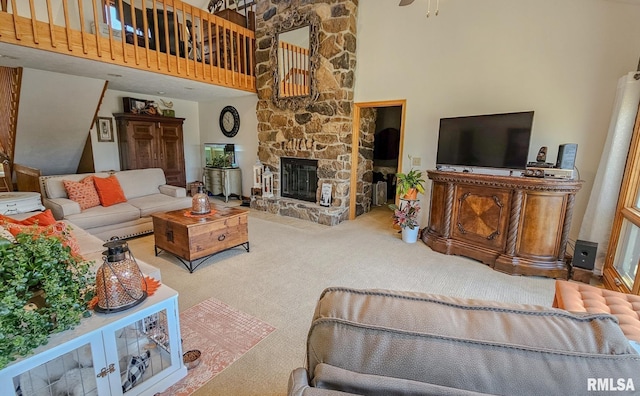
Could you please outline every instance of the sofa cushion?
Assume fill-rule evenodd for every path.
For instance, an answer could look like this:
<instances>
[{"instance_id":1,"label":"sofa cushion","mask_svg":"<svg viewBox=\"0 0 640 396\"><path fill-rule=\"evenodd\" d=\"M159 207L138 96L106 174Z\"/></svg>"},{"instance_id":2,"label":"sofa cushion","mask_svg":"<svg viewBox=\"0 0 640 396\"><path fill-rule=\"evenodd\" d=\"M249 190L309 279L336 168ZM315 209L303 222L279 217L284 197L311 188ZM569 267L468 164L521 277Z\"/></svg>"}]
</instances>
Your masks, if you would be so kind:
<instances>
[{"instance_id":1,"label":"sofa cushion","mask_svg":"<svg viewBox=\"0 0 640 396\"><path fill-rule=\"evenodd\" d=\"M3 221L9 223L27 225L35 225L46 226L51 225L56 223L56 220L53 215L51 209L47 209L43 212L39 212L34 215L27 217L23 219L18 219L11 217L0 215L0 221Z\"/></svg>"},{"instance_id":2,"label":"sofa cushion","mask_svg":"<svg viewBox=\"0 0 640 396\"><path fill-rule=\"evenodd\" d=\"M586 390L591 378L632 378L635 383L640 383L640 357L630 345L620 330L615 317L607 314L573 314L563 310L538 306L463 299L418 293L377 290L358 290L343 288L329 288L323 293L317 305L307 342L307 366L310 374L315 373L318 365L325 364L356 373L406 379L458 389L493 394L517 394L535 389L538 394L575 394L576 389ZM371 389L367 394L384 394ZM324 378L324 383L333 383L330 379ZM335 389L343 389L334 383Z\"/></svg>"},{"instance_id":3,"label":"sofa cushion","mask_svg":"<svg viewBox=\"0 0 640 396\"><path fill-rule=\"evenodd\" d=\"M573 312L604 313L611 314L617 318L622 331L630 340L634 340L640 342L640 296L604 289L586 284L561 280L556 280L556 290L554 306Z\"/></svg>"},{"instance_id":4,"label":"sofa cushion","mask_svg":"<svg viewBox=\"0 0 640 396\"><path fill-rule=\"evenodd\" d=\"M118 179L128 201L133 198L159 193L159 186L166 184L166 180L163 169L158 168L150 168L146 169L141 169L117 172L115 175Z\"/></svg>"},{"instance_id":5,"label":"sofa cushion","mask_svg":"<svg viewBox=\"0 0 640 396\"><path fill-rule=\"evenodd\" d=\"M100 200L98 194L94 185L93 176L89 176L78 182L71 180L63 180L63 185L68 197L80 205L81 210L87 209L96 206L100 205Z\"/></svg>"},{"instance_id":6,"label":"sofa cushion","mask_svg":"<svg viewBox=\"0 0 640 396\"><path fill-rule=\"evenodd\" d=\"M146 196L130 199L128 203L140 209L140 217L147 217L154 213L174 210L188 208L191 206L191 198L187 197L183 198L175 198L159 193Z\"/></svg>"},{"instance_id":7,"label":"sofa cushion","mask_svg":"<svg viewBox=\"0 0 640 396\"><path fill-rule=\"evenodd\" d=\"M70 174L66 175L61 175L41 176L40 179L41 190L44 198L68 198L63 182L64 180L81 181L89 175L87 174ZM109 173L102 172L92 174L93 176L104 177L108 177Z\"/></svg>"},{"instance_id":8,"label":"sofa cushion","mask_svg":"<svg viewBox=\"0 0 640 396\"><path fill-rule=\"evenodd\" d=\"M90 229L99 226L116 224L138 219L140 215L139 209L127 203L120 203L107 207L99 206L88 209L79 214L69 215L64 218L84 229Z\"/></svg>"},{"instance_id":9,"label":"sofa cushion","mask_svg":"<svg viewBox=\"0 0 640 396\"><path fill-rule=\"evenodd\" d=\"M107 207L120 203L126 202L127 200L121 187L117 177L113 175L106 178L93 177L93 181L102 206Z\"/></svg>"}]
</instances>

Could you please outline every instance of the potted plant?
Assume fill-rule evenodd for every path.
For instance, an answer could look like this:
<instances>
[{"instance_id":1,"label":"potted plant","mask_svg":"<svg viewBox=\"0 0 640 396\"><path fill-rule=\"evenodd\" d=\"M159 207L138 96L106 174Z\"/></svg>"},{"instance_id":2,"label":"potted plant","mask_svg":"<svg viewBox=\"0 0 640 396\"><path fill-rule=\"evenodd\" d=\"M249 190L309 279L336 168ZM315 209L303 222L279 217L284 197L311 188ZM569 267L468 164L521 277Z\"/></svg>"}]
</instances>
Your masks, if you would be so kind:
<instances>
[{"instance_id":1,"label":"potted plant","mask_svg":"<svg viewBox=\"0 0 640 396\"><path fill-rule=\"evenodd\" d=\"M88 316L87 305L93 294L93 276L90 271L91 264L72 252L58 236L46 235L35 226L16 234L16 243L0 237L0 335L0 370L18 357L28 355L34 348L47 343L50 334L67 330L78 324L83 317Z\"/></svg>"},{"instance_id":2,"label":"potted plant","mask_svg":"<svg viewBox=\"0 0 640 396\"><path fill-rule=\"evenodd\" d=\"M419 229L418 218L420 210L419 201L405 201L399 207L394 204L389 205L389 208L393 210L393 223L401 228L403 242L414 243L417 241Z\"/></svg>"},{"instance_id":3,"label":"potted plant","mask_svg":"<svg viewBox=\"0 0 640 396\"><path fill-rule=\"evenodd\" d=\"M407 173L396 173L396 190L398 194L401 198L412 200L417 199L417 192L423 193L425 192L423 183L426 181L422 177L422 172L412 169Z\"/></svg>"}]
</instances>

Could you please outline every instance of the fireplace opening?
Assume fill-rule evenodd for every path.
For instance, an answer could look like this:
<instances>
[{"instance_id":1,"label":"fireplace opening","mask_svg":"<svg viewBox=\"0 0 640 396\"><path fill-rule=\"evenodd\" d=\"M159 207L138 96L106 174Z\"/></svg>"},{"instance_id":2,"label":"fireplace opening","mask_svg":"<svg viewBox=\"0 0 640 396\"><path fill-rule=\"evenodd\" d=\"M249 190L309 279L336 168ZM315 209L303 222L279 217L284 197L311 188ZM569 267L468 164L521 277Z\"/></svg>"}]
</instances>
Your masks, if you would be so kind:
<instances>
[{"instance_id":1,"label":"fireplace opening","mask_svg":"<svg viewBox=\"0 0 640 396\"><path fill-rule=\"evenodd\" d=\"M317 170L317 160L294 158L281 157L281 196L312 202L316 202L316 195L318 183Z\"/></svg>"}]
</instances>

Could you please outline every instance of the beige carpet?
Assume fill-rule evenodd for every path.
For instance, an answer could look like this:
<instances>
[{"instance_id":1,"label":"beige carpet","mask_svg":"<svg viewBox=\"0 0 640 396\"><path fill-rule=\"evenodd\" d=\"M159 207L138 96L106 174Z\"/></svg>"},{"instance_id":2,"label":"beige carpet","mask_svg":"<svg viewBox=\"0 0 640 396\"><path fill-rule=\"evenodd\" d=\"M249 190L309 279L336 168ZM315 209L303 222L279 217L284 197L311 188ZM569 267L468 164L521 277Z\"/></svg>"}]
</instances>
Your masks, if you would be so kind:
<instances>
[{"instance_id":1,"label":"beige carpet","mask_svg":"<svg viewBox=\"0 0 640 396\"><path fill-rule=\"evenodd\" d=\"M249 216L250 254L240 247L216 255L191 274L174 258L166 254L154 257L152 236L130 240L129 245L136 257L160 268L163 283L179 291L180 311L212 297L272 325L276 330L193 395L197 396L212 395L286 395L288 376L292 369L305 365L305 340L316 301L322 290L329 286L346 286L360 288L379 288L418 291L462 297L544 305L552 305L554 280L535 277L519 277L502 274L474 260L435 253L420 241L414 244L405 244L391 227L390 210L381 206L370 213L335 227L324 226L304 221L251 210Z\"/></svg>"}]
</instances>

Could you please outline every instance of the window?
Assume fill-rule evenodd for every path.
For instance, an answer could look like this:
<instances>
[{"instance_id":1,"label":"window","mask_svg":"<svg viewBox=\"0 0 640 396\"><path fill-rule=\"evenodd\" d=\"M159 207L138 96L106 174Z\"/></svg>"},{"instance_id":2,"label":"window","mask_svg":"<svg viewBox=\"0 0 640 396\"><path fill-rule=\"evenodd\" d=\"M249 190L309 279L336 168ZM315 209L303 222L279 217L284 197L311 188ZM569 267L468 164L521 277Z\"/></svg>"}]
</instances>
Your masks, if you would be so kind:
<instances>
[{"instance_id":1,"label":"window","mask_svg":"<svg viewBox=\"0 0 640 396\"><path fill-rule=\"evenodd\" d=\"M620 291L625 293L640 294L640 273L638 269L640 262L640 171L640 114L640 110L636 116L632 140L628 154L622 183L619 196L603 273L605 286L610 289Z\"/></svg>"},{"instance_id":2,"label":"window","mask_svg":"<svg viewBox=\"0 0 640 396\"><path fill-rule=\"evenodd\" d=\"M122 21L123 19L120 15L120 7L117 0L104 0L105 19L113 30L123 30ZM133 20L131 13L131 5L123 0L122 2L122 6L124 17L124 28L125 32L134 33ZM137 36L144 37L143 28L143 15L142 10L135 8L135 22L136 27L135 31ZM150 28L147 33L147 37L152 38Z\"/></svg>"}]
</instances>

